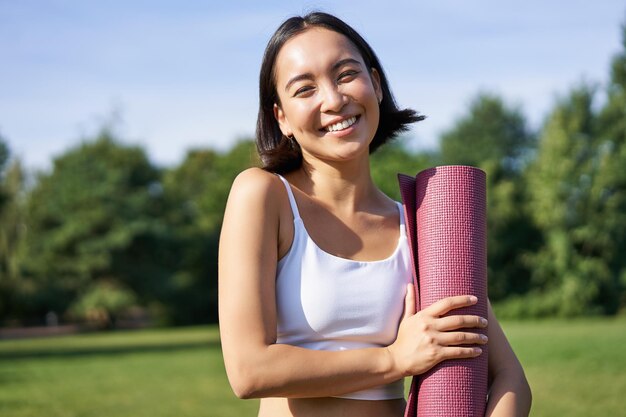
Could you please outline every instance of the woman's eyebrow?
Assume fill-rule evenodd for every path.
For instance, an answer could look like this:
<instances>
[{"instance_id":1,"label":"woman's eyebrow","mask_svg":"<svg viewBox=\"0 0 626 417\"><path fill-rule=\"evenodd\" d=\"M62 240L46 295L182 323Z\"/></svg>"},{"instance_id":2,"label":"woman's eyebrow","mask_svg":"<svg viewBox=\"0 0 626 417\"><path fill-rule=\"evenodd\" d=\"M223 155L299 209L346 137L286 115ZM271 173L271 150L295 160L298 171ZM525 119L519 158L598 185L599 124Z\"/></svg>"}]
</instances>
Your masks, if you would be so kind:
<instances>
[{"instance_id":1,"label":"woman's eyebrow","mask_svg":"<svg viewBox=\"0 0 626 417\"><path fill-rule=\"evenodd\" d=\"M315 77L310 73L303 73L305 74L300 74L293 77L286 83L285 87L285 91L288 91L291 85L299 81L304 80L311 80Z\"/></svg>"},{"instance_id":2,"label":"woman's eyebrow","mask_svg":"<svg viewBox=\"0 0 626 417\"><path fill-rule=\"evenodd\" d=\"M286 83L285 87L285 91L289 91L290 86L299 81L306 80L311 80L315 77L310 73L303 73L305 74L300 74L293 77ZM361 62L353 58L346 58L338 61L330 68L334 71L344 65L349 64L353 64L361 66Z\"/></svg>"},{"instance_id":3,"label":"woman's eyebrow","mask_svg":"<svg viewBox=\"0 0 626 417\"><path fill-rule=\"evenodd\" d=\"M339 61L332 66L332 70L336 70L340 67L347 64L355 64L359 66L361 66L361 62L353 58L346 58Z\"/></svg>"}]
</instances>

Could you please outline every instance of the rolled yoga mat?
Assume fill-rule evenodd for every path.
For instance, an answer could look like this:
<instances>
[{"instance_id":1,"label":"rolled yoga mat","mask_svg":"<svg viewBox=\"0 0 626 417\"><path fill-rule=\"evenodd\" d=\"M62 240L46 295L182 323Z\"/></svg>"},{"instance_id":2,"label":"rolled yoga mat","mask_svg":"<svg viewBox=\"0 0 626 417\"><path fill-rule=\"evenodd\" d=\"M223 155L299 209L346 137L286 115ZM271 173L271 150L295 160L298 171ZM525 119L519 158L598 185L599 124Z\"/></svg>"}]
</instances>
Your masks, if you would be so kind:
<instances>
[{"instance_id":1,"label":"rolled yoga mat","mask_svg":"<svg viewBox=\"0 0 626 417\"><path fill-rule=\"evenodd\" d=\"M476 295L479 303L470 307L454 310L450 314L471 314L487 318L486 175L481 169L465 166L441 166L422 171L415 177L398 174L410 245L413 255L416 298L420 310L443 298L458 295ZM482 354L475 358L443 361L427 372L413 378L404 417L484 417L488 384L488 352L485 344ZM471 329L476 332L486 334L486 329Z\"/></svg>"}]
</instances>

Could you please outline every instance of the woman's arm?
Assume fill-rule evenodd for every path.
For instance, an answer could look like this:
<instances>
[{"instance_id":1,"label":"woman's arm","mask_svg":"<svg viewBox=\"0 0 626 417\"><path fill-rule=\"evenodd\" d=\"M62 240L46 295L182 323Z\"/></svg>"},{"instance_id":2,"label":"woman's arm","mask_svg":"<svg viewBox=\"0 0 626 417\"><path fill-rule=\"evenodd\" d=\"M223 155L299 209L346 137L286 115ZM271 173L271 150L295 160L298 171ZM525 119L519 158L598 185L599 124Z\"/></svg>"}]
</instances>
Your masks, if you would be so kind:
<instances>
[{"instance_id":1,"label":"woman's arm","mask_svg":"<svg viewBox=\"0 0 626 417\"><path fill-rule=\"evenodd\" d=\"M369 348L334 352L312 350L276 343L276 316L275 279L278 254L281 204L285 208L287 197L282 183L272 175L258 169L243 171L234 182L227 204L220 241L219 268L219 297L220 331L225 364L230 383L239 398L268 397L320 397L338 395L392 382L410 374L423 372L443 360L452 358L473 357L479 354L472 348L450 346L467 343L482 343L474 333L456 332L450 330L478 326L478 318L471 316L438 319L437 317L452 309L475 303L467 297L457 297L444 300L417 314L411 290L408 294L405 314L397 340L388 348Z\"/></svg>"},{"instance_id":2,"label":"woman's arm","mask_svg":"<svg viewBox=\"0 0 626 417\"><path fill-rule=\"evenodd\" d=\"M489 304L488 308L489 320L488 336L489 340L489 377L490 381L489 396L485 417L494 417L503 416L507 417L528 416L530 412L532 397L531 391L522 367L511 347Z\"/></svg>"}]
</instances>

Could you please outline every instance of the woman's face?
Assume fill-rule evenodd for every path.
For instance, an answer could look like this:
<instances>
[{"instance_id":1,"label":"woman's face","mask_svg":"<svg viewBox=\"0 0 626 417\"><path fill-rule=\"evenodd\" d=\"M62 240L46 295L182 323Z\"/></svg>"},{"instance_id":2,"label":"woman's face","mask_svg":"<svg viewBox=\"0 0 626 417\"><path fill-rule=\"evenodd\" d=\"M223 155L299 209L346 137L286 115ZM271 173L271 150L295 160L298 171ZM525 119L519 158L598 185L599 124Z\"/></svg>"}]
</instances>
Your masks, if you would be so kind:
<instances>
[{"instance_id":1,"label":"woman's face","mask_svg":"<svg viewBox=\"0 0 626 417\"><path fill-rule=\"evenodd\" d=\"M369 154L369 145L375 135L379 121L379 102L382 98L379 75L376 70L368 68L357 48L344 35L326 29L313 27L295 36L284 44L277 57L275 65L276 88L280 102L275 104L274 113L284 136L294 136L301 148L305 160L343 161L359 155Z\"/></svg>"}]
</instances>

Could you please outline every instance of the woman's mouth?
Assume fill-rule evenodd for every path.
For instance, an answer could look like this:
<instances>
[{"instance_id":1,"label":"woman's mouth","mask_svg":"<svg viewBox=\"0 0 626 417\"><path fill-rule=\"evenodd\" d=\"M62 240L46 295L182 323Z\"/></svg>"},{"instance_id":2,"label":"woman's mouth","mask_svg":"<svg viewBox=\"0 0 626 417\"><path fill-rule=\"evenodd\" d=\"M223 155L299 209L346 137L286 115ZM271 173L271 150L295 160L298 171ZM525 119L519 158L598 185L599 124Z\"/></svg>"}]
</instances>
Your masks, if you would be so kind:
<instances>
[{"instance_id":1,"label":"woman's mouth","mask_svg":"<svg viewBox=\"0 0 626 417\"><path fill-rule=\"evenodd\" d=\"M339 131L344 130L355 124L359 117L360 116L352 116L352 117L325 127L323 130L327 132L335 132Z\"/></svg>"}]
</instances>

